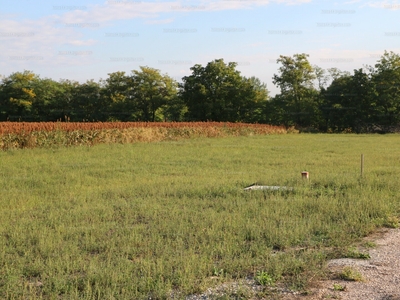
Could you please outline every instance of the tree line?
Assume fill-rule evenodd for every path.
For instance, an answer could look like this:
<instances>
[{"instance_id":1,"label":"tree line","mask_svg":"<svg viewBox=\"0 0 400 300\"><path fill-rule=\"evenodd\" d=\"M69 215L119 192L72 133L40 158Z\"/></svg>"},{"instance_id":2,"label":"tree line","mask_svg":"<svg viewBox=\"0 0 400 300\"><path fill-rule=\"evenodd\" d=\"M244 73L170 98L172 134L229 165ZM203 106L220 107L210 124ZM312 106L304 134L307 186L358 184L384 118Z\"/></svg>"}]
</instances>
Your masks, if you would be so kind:
<instances>
[{"instance_id":1,"label":"tree line","mask_svg":"<svg viewBox=\"0 0 400 300\"><path fill-rule=\"evenodd\" d=\"M166 74L162 74L159 70L144 65L128 74L124 72L109 73L107 78L98 81L89 80L84 83L65 79L57 81L39 76L30 71L16 72L2 79L0 83L0 121L72 121L76 122L107 121L147 121L151 122L168 121L211 121L257 123L265 123L276 125L294 126L305 131L345 132L395 131L400 124L400 55L385 51L375 65L354 70L352 74L335 68L325 70L310 63L307 54L281 55L277 60L279 67L278 72L273 77L273 83L281 90L276 96L270 96L266 84L255 77L245 77L236 69L237 63L233 62L225 63L223 59L217 59L204 66L197 64L190 68L191 74L182 78L182 82L178 82Z\"/></svg>"}]
</instances>

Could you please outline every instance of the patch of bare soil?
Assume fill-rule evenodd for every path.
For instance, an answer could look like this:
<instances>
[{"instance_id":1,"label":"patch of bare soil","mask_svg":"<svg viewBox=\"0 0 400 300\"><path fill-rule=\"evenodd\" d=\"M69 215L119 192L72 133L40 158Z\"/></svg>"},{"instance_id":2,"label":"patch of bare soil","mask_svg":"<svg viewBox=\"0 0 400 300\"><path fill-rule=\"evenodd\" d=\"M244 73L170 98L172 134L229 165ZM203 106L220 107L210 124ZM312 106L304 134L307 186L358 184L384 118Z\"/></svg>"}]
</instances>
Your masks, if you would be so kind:
<instances>
[{"instance_id":1,"label":"patch of bare soil","mask_svg":"<svg viewBox=\"0 0 400 300\"><path fill-rule=\"evenodd\" d=\"M305 300L328 299L355 300L400 300L400 229L385 229L368 238L367 240L376 244L376 246L368 250L370 257L369 259L336 259L328 262L328 267L331 274L330 279L317 283L316 287L311 289L308 295L286 295L281 298L284 300ZM362 281L349 281L340 278L339 274L343 273L344 268L350 269L361 274Z\"/></svg>"}]
</instances>

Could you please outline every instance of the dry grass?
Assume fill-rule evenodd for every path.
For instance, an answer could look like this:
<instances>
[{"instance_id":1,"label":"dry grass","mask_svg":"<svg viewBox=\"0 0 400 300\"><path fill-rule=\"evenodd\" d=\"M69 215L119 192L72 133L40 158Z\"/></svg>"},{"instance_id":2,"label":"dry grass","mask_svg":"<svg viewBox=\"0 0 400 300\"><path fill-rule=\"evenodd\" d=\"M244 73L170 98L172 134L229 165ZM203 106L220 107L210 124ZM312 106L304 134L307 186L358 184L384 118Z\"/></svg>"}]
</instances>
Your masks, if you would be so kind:
<instances>
[{"instance_id":1,"label":"dry grass","mask_svg":"<svg viewBox=\"0 0 400 300\"><path fill-rule=\"evenodd\" d=\"M74 123L49 122L41 123L15 122L0 122L0 148L4 150L23 148L50 147L85 145L90 145L106 143L123 143L148 142L156 142L166 140L176 140L185 138L206 137L247 136L254 135L277 134L284 134L290 132L295 132L295 130L282 127L262 124L224 123L213 122L173 123L118 122Z\"/></svg>"}]
</instances>

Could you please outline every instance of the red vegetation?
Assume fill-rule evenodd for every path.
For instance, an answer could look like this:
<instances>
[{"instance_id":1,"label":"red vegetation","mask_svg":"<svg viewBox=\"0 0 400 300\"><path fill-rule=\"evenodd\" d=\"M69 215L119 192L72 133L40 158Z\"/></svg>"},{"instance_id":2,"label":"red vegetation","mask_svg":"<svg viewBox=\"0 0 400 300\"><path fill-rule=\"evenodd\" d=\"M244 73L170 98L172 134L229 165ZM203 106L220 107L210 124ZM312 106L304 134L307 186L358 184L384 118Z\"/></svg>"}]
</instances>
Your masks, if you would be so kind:
<instances>
[{"instance_id":1,"label":"red vegetation","mask_svg":"<svg viewBox=\"0 0 400 300\"><path fill-rule=\"evenodd\" d=\"M9 134L27 134L36 131L55 131L59 130L68 132L80 130L90 131L93 130L118 129L139 128L201 128L205 129L210 128L220 128L218 127L237 129L243 128L254 129L258 134L279 133L287 132L284 127L261 124L230 123L224 122L92 122L94 123L88 122L0 122L0 135Z\"/></svg>"}]
</instances>

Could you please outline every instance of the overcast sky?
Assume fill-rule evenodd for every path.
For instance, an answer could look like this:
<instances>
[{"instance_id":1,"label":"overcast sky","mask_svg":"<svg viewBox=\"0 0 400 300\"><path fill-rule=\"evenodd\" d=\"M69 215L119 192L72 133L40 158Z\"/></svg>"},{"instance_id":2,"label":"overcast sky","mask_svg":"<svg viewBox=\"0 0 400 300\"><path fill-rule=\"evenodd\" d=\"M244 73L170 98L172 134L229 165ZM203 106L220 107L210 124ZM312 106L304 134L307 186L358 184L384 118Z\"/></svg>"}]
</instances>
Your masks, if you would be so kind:
<instances>
[{"instance_id":1,"label":"overcast sky","mask_svg":"<svg viewBox=\"0 0 400 300\"><path fill-rule=\"evenodd\" d=\"M101 0L0 0L0 75L7 76L16 71L30 70L44 78L77 80L81 82L91 79L107 78L107 74L118 71L130 72L144 66L155 68L179 81L183 76L190 75L190 68L196 64L205 65L212 60L222 58L227 62L234 61L238 63L237 69L245 76L255 76L265 83L273 95L279 91L272 83L272 78L280 66L275 62L280 55L292 55L298 53L307 53L311 63L325 69L333 67L348 71L368 65L374 65L385 50L400 53L400 1L375 1L351 0L347 1L303 0L215 0L196 1Z\"/></svg>"}]
</instances>

